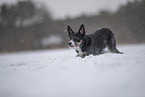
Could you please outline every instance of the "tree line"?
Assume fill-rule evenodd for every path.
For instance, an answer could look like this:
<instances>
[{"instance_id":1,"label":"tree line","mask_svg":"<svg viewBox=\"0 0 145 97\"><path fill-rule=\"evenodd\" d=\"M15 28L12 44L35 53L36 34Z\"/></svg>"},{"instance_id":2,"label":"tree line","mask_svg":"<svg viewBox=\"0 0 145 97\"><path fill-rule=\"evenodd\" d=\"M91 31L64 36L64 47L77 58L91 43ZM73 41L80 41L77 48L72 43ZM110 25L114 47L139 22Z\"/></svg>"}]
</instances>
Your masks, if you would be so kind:
<instances>
[{"instance_id":1,"label":"tree line","mask_svg":"<svg viewBox=\"0 0 145 97\"><path fill-rule=\"evenodd\" d=\"M145 0L144 0L129 2L125 5L121 5L119 9L114 13L104 10L100 11L100 13L96 15L91 15L87 16L84 14L75 18L69 18L69 17L63 20L56 20L52 19L52 14L43 6L36 6L36 4L30 0L31 1L19 1L15 4L10 5L6 4L2 4L0 7L0 52L11 51L29 50L38 49L56 48L61 47L67 47L67 43L68 39L67 31L66 29L67 25L70 25L73 29L77 31L80 25L84 24L86 29L86 33L91 33L97 29L104 27L110 28L113 32L115 35L117 42L117 44L134 43L145 43ZM56 44L44 45L43 40L52 37L50 36L58 36L62 39L60 43L61 44ZM47 42L45 43L50 42L50 38Z\"/></svg>"}]
</instances>

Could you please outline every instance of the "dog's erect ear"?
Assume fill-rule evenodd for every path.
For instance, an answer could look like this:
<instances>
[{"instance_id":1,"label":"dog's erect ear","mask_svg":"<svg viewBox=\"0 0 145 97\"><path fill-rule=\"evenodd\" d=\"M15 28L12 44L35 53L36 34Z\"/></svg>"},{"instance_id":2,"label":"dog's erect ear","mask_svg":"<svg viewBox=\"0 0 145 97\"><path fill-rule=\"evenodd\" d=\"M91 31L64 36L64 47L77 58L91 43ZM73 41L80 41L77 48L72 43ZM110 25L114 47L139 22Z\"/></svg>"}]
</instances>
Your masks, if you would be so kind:
<instances>
[{"instance_id":1,"label":"dog's erect ear","mask_svg":"<svg viewBox=\"0 0 145 97\"><path fill-rule=\"evenodd\" d=\"M83 23L80 27L79 31L77 32L79 33L84 36L85 36L85 29Z\"/></svg>"},{"instance_id":2,"label":"dog's erect ear","mask_svg":"<svg viewBox=\"0 0 145 97\"><path fill-rule=\"evenodd\" d=\"M74 33L69 25L68 25L67 29L68 31L68 35L70 38L70 34Z\"/></svg>"}]
</instances>

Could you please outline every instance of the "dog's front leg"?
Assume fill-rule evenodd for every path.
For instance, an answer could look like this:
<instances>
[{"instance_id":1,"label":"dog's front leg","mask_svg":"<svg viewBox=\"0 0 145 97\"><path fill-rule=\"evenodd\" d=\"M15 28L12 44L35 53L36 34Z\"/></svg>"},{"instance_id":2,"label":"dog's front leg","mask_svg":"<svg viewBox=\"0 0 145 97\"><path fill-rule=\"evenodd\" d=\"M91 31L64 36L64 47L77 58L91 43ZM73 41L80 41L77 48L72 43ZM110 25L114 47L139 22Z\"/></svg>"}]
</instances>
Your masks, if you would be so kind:
<instances>
[{"instance_id":1,"label":"dog's front leg","mask_svg":"<svg viewBox=\"0 0 145 97\"><path fill-rule=\"evenodd\" d=\"M86 54L85 52L81 53L77 53L76 57L78 57L85 58Z\"/></svg>"},{"instance_id":2,"label":"dog's front leg","mask_svg":"<svg viewBox=\"0 0 145 97\"><path fill-rule=\"evenodd\" d=\"M81 57L81 58L85 58L86 55L84 53Z\"/></svg>"}]
</instances>

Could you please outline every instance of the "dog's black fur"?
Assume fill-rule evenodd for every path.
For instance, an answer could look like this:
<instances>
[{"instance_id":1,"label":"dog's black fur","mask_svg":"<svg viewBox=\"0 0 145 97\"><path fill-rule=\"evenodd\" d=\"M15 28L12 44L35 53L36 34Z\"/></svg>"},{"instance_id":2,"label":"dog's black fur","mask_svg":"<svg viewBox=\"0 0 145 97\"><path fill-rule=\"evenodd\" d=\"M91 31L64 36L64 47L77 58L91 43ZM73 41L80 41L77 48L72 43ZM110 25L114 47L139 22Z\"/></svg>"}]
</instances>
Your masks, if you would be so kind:
<instances>
[{"instance_id":1,"label":"dog's black fur","mask_svg":"<svg viewBox=\"0 0 145 97\"><path fill-rule=\"evenodd\" d=\"M89 54L98 55L102 53L103 53L104 48L108 48L110 52L115 53L122 54L122 52L119 52L116 47L116 41L114 36L111 30L107 28L103 28L96 31L92 34L85 35L85 29L83 23L80 27L79 31L77 33L73 32L73 31L70 27L69 25L68 28L68 33L70 40L68 44L71 47L75 49L78 54L77 56L79 56L83 58L86 56L91 55Z\"/></svg>"}]
</instances>

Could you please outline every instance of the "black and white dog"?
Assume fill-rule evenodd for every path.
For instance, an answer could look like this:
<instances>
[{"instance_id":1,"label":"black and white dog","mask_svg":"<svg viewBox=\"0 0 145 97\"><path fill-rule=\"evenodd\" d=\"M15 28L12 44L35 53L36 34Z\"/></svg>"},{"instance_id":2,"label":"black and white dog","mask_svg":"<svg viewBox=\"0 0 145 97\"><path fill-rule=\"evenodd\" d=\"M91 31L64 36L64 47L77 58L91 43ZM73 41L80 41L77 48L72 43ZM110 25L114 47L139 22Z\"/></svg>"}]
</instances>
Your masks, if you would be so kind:
<instances>
[{"instance_id":1,"label":"black and white dog","mask_svg":"<svg viewBox=\"0 0 145 97\"><path fill-rule=\"evenodd\" d=\"M70 41L68 43L69 47L71 47L75 49L77 53L77 56L79 56L83 58L86 56L89 56L90 54L97 55L102 54L104 49L107 45L107 49L108 48L110 52L115 53L123 54L121 53L123 52L119 52L116 47L116 41L114 36L111 30L107 28L103 28L96 31L92 34L85 35L85 29L83 23L80 27L79 31L77 33L73 32L73 31L70 27L69 25L67 28Z\"/></svg>"}]
</instances>

